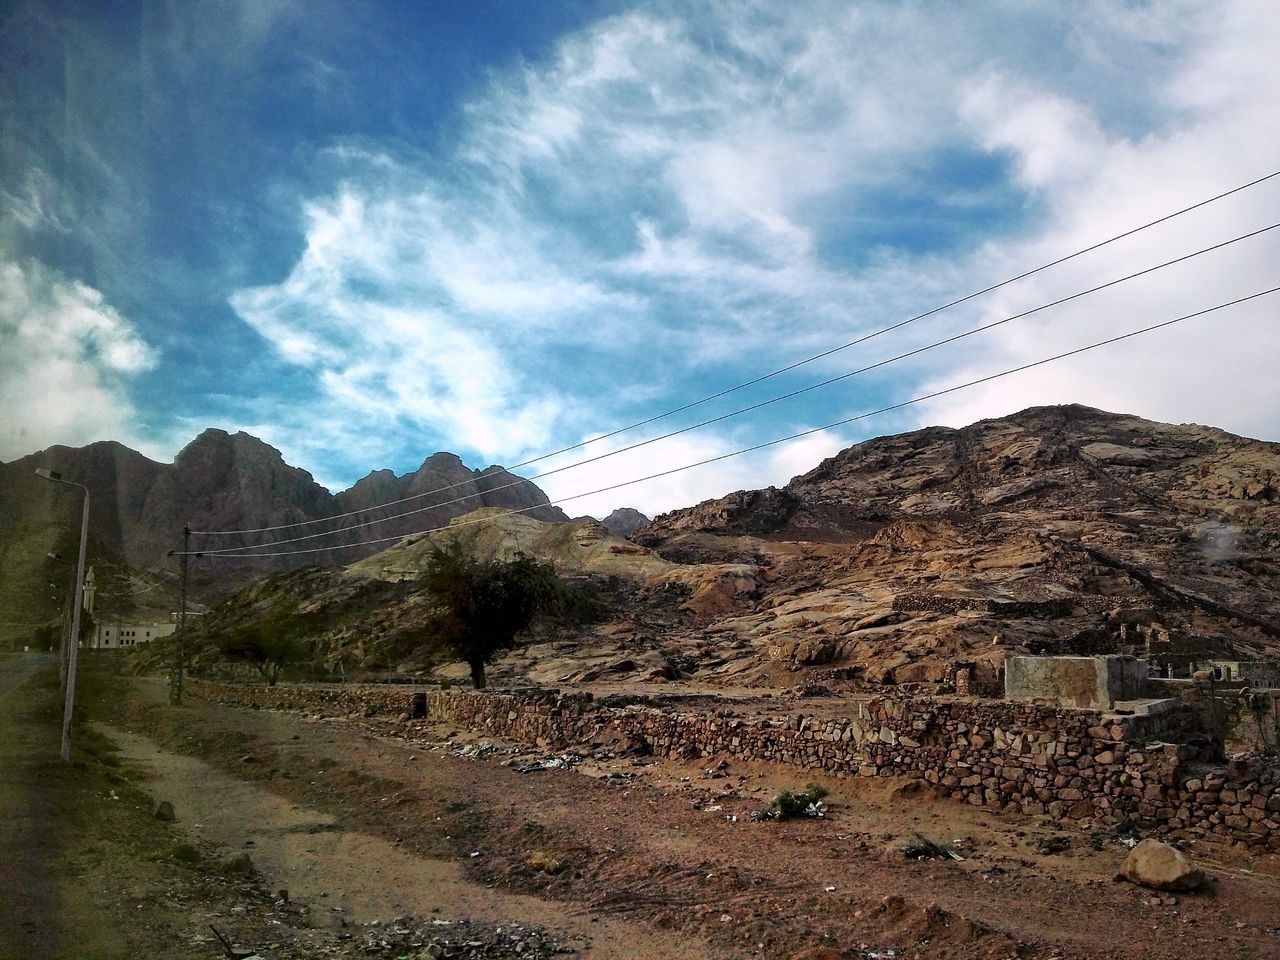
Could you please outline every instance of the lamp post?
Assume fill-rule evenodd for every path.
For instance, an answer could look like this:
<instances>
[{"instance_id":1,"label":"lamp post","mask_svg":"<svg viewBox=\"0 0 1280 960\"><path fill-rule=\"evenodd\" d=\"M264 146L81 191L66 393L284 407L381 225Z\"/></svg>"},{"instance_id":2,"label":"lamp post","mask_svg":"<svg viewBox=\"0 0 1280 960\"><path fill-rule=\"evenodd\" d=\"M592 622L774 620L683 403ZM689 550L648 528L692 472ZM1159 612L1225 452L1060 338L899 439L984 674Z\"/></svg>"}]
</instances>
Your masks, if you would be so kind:
<instances>
[{"instance_id":1,"label":"lamp post","mask_svg":"<svg viewBox=\"0 0 1280 960\"><path fill-rule=\"evenodd\" d=\"M62 478L60 473L39 467L35 472L41 478L80 489L84 494L83 503L80 544L77 565L71 627L68 639L68 655L66 685L61 745L61 757L64 762L70 762L71 723L74 704L78 643L86 558L89 515L89 491L85 486Z\"/></svg>"},{"instance_id":2,"label":"lamp post","mask_svg":"<svg viewBox=\"0 0 1280 960\"><path fill-rule=\"evenodd\" d=\"M65 696L70 643L68 639L74 612L70 608L75 596L75 586L74 581L69 588L67 599L66 622L59 653L60 683L60 694ZM45 556L57 562L71 567L71 563L56 552L49 552Z\"/></svg>"}]
</instances>

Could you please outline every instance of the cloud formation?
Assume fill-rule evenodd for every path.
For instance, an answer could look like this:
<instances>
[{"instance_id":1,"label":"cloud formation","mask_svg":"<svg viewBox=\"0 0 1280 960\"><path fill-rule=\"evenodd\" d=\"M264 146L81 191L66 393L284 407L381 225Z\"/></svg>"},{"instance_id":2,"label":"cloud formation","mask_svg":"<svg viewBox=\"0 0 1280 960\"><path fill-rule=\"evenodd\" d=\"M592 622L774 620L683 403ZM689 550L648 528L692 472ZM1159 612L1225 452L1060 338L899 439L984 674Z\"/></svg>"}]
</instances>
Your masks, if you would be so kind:
<instances>
[{"instance_id":1,"label":"cloud formation","mask_svg":"<svg viewBox=\"0 0 1280 960\"><path fill-rule=\"evenodd\" d=\"M1280 147L1271 93L1280 83L1280 41L1260 0L1045 3L842 2L632 3L613 16L538 11L485 24L441 16L437 4L393 17L383 5L234 4L216 27L198 8L130 3L53 19L32 0L0 45L27 58L0 115L15 136L0 140L6 394L9 453L114 434L165 457L206 424L255 432L331 485L344 486L375 466L411 470L435 449L452 449L473 465L520 460L652 416L906 318L1268 171ZM1280 415L1275 306L1262 301L1110 350L855 424L815 439L593 498L593 511L630 503L652 512L744 487L784 482L840 443L933 422L960 423L1038 403L1076 401L1275 438ZM817 391L547 481L551 493L575 493L842 419L1269 286L1280 242L1268 236ZM1280 195L1279 180L904 329L609 441L621 445L881 360L1265 224ZM74 392L37 410L24 398L55 380Z\"/></svg>"},{"instance_id":2,"label":"cloud formation","mask_svg":"<svg viewBox=\"0 0 1280 960\"><path fill-rule=\"evenodd\" d=\"M1277 89L1277 42L1251 26L1260 9L1246 1L1212 14L1172 2L1133 9L1097 3L1086 18L1047 5L976 13L933 4L667 6L610 17L562 39L551 57L499 73L463 109L454 145L432 155L349 142L329 154L342 162L334 191L305 201L306 249L285 281L235 294L235 309L289 361L315 373L334 420L376 417L409 424L468 454L511 461L654 412L901 319L1266 171L1280 140L1264 89ZM593 488L860 412L1255 290L1280 249L1270 238L905 364L891 377L855 381L752 419L670 441L548 481L553 494ZM1172 334L923 405L914 421L958 423L1036 403L1078 401L1159 416L1194 416L1261 433L1273 430L1280 394L1260 382L1277 359L1267 303ZM1265 188L1163 229L779 381L779 388L866 363L1256 227ZM781 453L592 499L593 510L630 502L655 511L741 486L783 482L803 464Z\"/></svg>"},{"instance_id":3,"label":"cloud formation","mask_svg":"<svg viewBox=\"0 0 1280 960\"><path fill-rule=\"evenodd\" d=\"M156 364L158 354L138 336L133 326L93 288L67 278L35 260L19 261L0 257L0 409L5 410L6 426L0 434L0 459L12 459L52 443L83 444L102 439L134 439L136 411L127 396L127 381Z\"/></svg>"}]
</instances>

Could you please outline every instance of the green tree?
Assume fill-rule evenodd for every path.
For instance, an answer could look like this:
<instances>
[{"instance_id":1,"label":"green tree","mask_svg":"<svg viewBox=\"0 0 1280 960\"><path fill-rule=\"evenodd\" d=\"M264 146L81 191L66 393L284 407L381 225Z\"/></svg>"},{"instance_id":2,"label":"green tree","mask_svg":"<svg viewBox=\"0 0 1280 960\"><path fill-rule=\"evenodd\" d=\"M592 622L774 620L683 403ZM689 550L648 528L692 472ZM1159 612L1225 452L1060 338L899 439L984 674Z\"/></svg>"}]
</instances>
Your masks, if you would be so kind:
<instances>
[{"instance_id":1,"label":"green tree","mask_svg":"<svg viewBox=\"0 0 1280 960\"><path fill-rule=\"evenodd\" d=\"M485 667L500 651L516 646L516 636L529 627L539 613L557 611L566 593L553 567L519 552L512 561L482 561L466 553L461 544L453 541L433 548L419 582L430 598L430 607L424 626L426 635L469 666L474 688L481 689L486 686Z\"/></svg>"},{"instance_id":2,"label":"green tree","mask_svg":"<svg viewBox=\"0 0 1280 960\"><path fill-rule=\"evenodd\" d=\"M93 641L96 629L96 621L92 614L87 610L82 610L81 615L79 629L79 637L81 645L89 645Z\"/></svg>"},{"instance_id":3,"label":"green tree","mask_svg":"<svg viewBox=\"0 0 1280 960\"><path fill-rule=\"evenodd\" d=\"M284 666L305 659L310 653L304 638L308 623L291 608L276 611L263 620L241 626L223 635L220 641L220 649L225 656L246 661L254 665L270 686L274 686Z\"/></svg>"}]
</instances>

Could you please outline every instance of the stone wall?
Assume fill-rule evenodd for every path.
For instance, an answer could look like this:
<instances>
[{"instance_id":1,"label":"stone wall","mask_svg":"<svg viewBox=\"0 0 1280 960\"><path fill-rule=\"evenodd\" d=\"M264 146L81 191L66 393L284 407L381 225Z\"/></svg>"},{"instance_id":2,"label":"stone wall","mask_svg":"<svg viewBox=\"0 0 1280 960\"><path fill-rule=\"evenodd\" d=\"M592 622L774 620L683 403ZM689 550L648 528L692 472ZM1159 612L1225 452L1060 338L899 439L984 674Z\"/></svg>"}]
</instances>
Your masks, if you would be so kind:
<instances>
[{"instance_id":1,"label":"stone wall","mask_svg":"<svg viewBox=\"0 0 1280 960\"><path fill-rule=\"evenodd\" d=\"M954 614L964 611L976 611L990 614L996 617L1010 619L1036 616L1057 617L1070 615L1079 604L1076 598L1057 598L1042 600L998 600L982 597L967 597L912 593L896 594L891 601L891 608L898 611L915 612L923 611Z\"/></svg>"},{"instance_id":2,"label":"stone wall","mask_svg":"<svg viewBox=\"0 0 1280 960\"><path fill-rule=\"evenodd\" d=\"M849 700L847 715L824 717L795 713L772 715L744 714L726 708L685 712L675 706L615 705L593 700L589 694L563 695L551 690L426 693L427 719L543 746L570 746L608 738L664 756L692 758L723 754L846 775L907 777L927 782L943 795L979 806L1075 819L1106 815L1147 818L1175 833L1217 837L1280 852L1280 768L1210 763L1215 744L1198 733L1199 713L1190 707L1177 707L1147 716L1126 716L1022 702L936 698ZM365 716L409 714L413 691L404 687L244 686L189 681L192 695L255 707Z\"/></svg>"}]
</instances>

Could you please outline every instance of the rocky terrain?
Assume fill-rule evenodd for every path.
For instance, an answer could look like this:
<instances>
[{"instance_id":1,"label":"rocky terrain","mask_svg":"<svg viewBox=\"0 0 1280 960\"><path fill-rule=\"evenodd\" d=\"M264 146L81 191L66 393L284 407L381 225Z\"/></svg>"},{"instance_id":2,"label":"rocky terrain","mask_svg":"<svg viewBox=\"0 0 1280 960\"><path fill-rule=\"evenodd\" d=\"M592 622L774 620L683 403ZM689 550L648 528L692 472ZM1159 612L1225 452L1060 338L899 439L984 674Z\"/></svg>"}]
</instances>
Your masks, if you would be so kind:
<instances>
[{"instance_id":1,"label":"rocky terrain","mask_svg":"<svg viewBox=\"0 0 1280 960\"><path fill-rule=\"evenodd\" d=\"M827 666L880 683L942 681L949 661L965 657L993 670L1008 649L1082 653L1136 646L1175 656L1215 649L1247 657L1277 653L1280 641L1280 445L1241 438L1211 427L1168 425L1076 406L1037 408L959 429L933 428L858 443L780 489L742 492L657 518L632 536L664 557L685 562L738 560L754 568L762 584L756 605L731 611L694 611L708 619L705 637L746 640L764 661L796 667Z\"/></svg>"},{"instance_id":2,"label":"rocky terrain","mask_svg":"<svg viewBox=\"0 0 1280 960\"><path fill-rule=\"evenodd\" d=\"M956 663L972 664L978 688L998 686L1001 663L1010 652L1143 652L1177 663L1209 652L1249 659L1280 653L1280 447L1201 426L1176 426L1073 406L1034 409L960 429L932 428L857 444L780 489L740 492L657 518L624 541L590 519L561 525L491 509L457 519L450 531L404 542L346 569L293 575L324 578L325 589L293 587L315 610L341 609L352 593L414 578L433 541L457 537L478 555L510 557L518 550L553 561L563 574L610 583L614 616L592 628L546 630L500 662L492 675L548 683L671 682L720 687L944 685ZM348 620L321 645L331 656L371 655L385 669L414 669L412 631L419 599L408 581L368 621ZM248 608L269 609L275 594L258 588Z\"/></svg>"},{"instance_id":3,"label":"rocky terrain","mask_svg":"<svg viewBox=\"0 0 1280 960\"><path fill-rule=\"evenodd\" d=\"M415 498L383 512L387 516L414 510L411 515L360 528L350 527L356 518L335 521L336 535L304 544L336 548L301 557L210 561L193 565L192 584L196 598L214 598L269 571L295 568L305 563L342 564L377 551L377 546L338 547L371 538L400 536L449 521L482 505L529 510L529 515L550 522L568 520L533 483L523 483L499 466L473 471L452 453L435 453L417 470L399 477L388 470L375 471L336 495L316 483L307 471L286 464L279 451L251 435L209 429L182 449L171 464L158 463L116 442L98 442L79 449L59 446L0 465L0 602L7 614L0 635L0 647L55 616L66 603L67 568L44 556L50 549L72 559L78 550L80 498L76 492L35 477L36 467L48 467L87 487L91 497L90 559L99 577L100 601L128 613L167 615L175 606L175 563L165 560L167 552L180 546L183 524L197 531L267 527L337 516L374 505ZM258 542L251 538L194 536L193 550L232 547Z\"/></svg>"}]
</instances>

